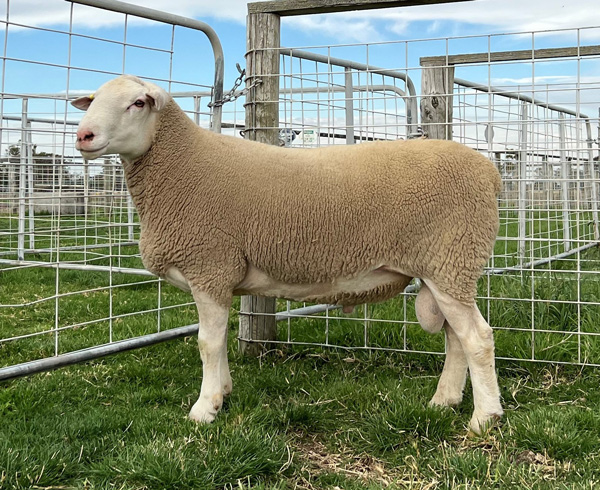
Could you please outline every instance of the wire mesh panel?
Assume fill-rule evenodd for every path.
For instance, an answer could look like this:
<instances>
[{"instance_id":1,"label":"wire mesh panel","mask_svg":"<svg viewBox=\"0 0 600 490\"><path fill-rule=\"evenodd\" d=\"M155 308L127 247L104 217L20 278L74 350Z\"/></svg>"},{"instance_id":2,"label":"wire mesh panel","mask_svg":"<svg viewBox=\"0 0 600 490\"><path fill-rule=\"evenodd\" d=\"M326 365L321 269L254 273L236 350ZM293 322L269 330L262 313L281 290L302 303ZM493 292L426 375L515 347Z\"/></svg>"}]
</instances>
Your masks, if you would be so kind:
<instances>
[{"instance_id":1,"label":"wire mesh panel","mask_svg":"<svg viewBox=\"0 0 600 490\"><path fill-rule=\"evenodd\" d=\"M152 277L143 267L138 251L139 223L127 189L119 158L109 156L85 162L74 148L76 126L82 114L68 103L75 97L89 94L103 83L122 73L133 73L167 88L195 122L210 128L212 112L207 106L213 96L213 73L209 69L200 74L190 67L214 65L213 51L204 32L123 13L105 11L58 0L49 0L60 20L53 29L28 22L29 17L13 2L6 0L0 3L0 22L3 41L0 104L0 368L192 324L198 320L190 297Z\"/></svg>"},{"instance_id":2,"label":"wire mesh panel","mask_svg":"<svg viewBox=\"0 0 600 490\"><path fill-rule=\"evenodd\" d=\"M363 141L398 139L416 136L418 115L415 87L405 71L382 69L354 60L337 58L335 48L329 48L325 54L300 50L282 50L280 100L282 125L286 144L291 146L306 147L339 144L352 144Z\"/></svg>"},{"instance_id":3,"label":"wire mesh panel","mask_svg":"<svg viewBox=\"0 0 600 490\"><path fill-rule=\"evenodd\" d=\"M500 229L494 253L485 278L481 281L485 286L482 302L494 327L501 357L583 364L600 364L600 341L598 325L598 246L599 230L598 209L598 108L600 104L600 79L587 76L589 63L597 62L600 52L581 43L581 32L561 33L561 36L574 34L576 41L571 49L556 49L556 56L547 57L551 49L537 49L537 35L531 34L531 47L520 60L457 66L454 90L454 138L485 153L496 165L503 179L503 188L499 198ZM473 74L483 67L488 71L488 79L481 83L472 83Z\"/></svg>"},{"instance_id":4,"label":"wire mesh panel","mask_svg":"<svg viewBox=\"0 0 600 490\"><path fill-rule=\"evenodd\" d=\"M594 163L594 144L590 117L582 113L576 113L566 107L552 106L542 100L534 99L519 93L512 93L501 87L483 87L461 80L455 80L455 99L458 103L454 124L455 138L484 152L494 161L504 181L500 202L504 251L496 255L494 264L503 267L521 265L527 260L539 262L573 250L575 246L587 242L588 246L598 240L598 208L597 167Z\"/></svg>"},{"instance_id":5,"label":"wire mesh panel","mask_svg":"<svg viewBox=\"0 0 600 490\"><path fill-rule=\"evenodd\" d=\"M481 152L493 161L504 179L499 201L501 227L494 253L479 284L478 301L481 310L496 331L497 357L546 362L600 365L599 288L598 151L600 80L596 71L600 49L591 42L600 32L596 29L474 37L434 39L363 45L323 46L282 50L280 85L280 122L283 145L303 147L337 144L353 144L376 139L394 140L420 136L420 123L417 109L424 101L413 92L423 81L422 58L437 57L437 67L452 74L449 91L435 93L436 97L449 100L451 110L442 124L452 124L451 137ZM414 293L418 288L418 281L397 298L384 304L360 306L350 315L330 306L278 301L279 343L437 353L444 353L443 336L430 336L419 329L414 311Z\"/></svg>"}]
</instances>

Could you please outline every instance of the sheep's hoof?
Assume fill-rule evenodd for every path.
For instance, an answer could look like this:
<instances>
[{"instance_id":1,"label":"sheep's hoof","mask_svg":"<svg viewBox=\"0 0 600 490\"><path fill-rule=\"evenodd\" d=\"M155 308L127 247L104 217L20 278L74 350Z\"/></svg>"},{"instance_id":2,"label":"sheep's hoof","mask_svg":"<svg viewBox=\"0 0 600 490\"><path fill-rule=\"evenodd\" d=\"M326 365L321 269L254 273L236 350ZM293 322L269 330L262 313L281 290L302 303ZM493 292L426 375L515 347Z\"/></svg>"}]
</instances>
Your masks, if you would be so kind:
<instances>
[{"instance_id":1,"label":"sheep's hoof","mask_svg":"<svg viewBox=\"0 0 600 490\"><path fill-rule=\"evenodd\" d=\"M189 418L199 423L207 424L213 422L222 405L223 399L222 395L216 395L212 397L212 401L210 401L201 397L193 406L189 414Z\"/></svg>"},{"instance_id":2,"label":"sheep's hoof","mask_svg":"<svg viewBox=\"0 0 600 490\"><path fill-rule=\"evenodd\" d=\"M218 412L214 411L203 410L197 407L196 403L192 408L189 414L189 418L194 421L203 424L208 424L214 421Z\"/></svg>"},{"instance_id":3,"label":"sheep's hoof","mask_svg":"<svg viewBox=\"0 0 600 490\"><path fill-rule=\"evenodd\" d=\"M430 400L429 404L430 406L449 407L453 407L459 405L462 401L462 394L455 396L453 396L436 392L432 399Z\"/></svg>"},{"instance_id":4,"label":"sheep's hoof","mask_svg":"<svg viewBox=\"0 0 600 490\"><path fill-rule=\"evenodd\" d=\"M480 435L484 434L497 424L496 423L502 418L502 413L498 414L477 414L475 413L472 418L469 425L469 429L475 434Z\"/></svg>"},{"instance_id":5,"label":"sheep's hoof","mask_svg":"<svg viewBox=\"0 0 600 490\"><path fill-rule=\"evenodd\" d=\"M203 424L208 424L212 422L216 417L217 412L212 413L206 412L195 411L192 409L189 414L189 418L194 421Z\"/></svg>"}]
</instances>

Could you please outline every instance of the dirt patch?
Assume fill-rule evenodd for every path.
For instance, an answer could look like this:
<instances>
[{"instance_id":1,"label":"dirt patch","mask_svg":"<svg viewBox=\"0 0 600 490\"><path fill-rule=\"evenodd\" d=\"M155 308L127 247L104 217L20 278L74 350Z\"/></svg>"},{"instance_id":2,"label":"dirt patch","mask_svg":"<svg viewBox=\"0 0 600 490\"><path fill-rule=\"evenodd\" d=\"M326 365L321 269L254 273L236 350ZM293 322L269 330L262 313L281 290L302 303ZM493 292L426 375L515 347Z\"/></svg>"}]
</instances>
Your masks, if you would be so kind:
<instances>
[{"instance_id":1,"label":"dirt patch","mask_svg":"<svg viewBox=\"0 0 600 490\"><path fill-rule=\"evenodd\" d=\"M517 464L527 464L543 474L545 479L553 477L556 477L558 472L568 472L571 468L571 463L567 461L568 462L559 463L546 455L546 454L537 453L530 450L526 450L519 453L515 456L514 461Z\"/></svg>"},{"instance_id":2,"label":"dirt patch","mask_svg":"<svg viewBox=\"0 0 600 490\"><path fill-rule=\"evenodd\" d=\"M315 438L303 438L294 441L292 445L300 459L303 466L300 473L309 477L302 477L297 483L296 488L311 490L316 488L310 481L315 477L322 474L341 474L349 478L367 483L377 484L382 488L402 486L427 490L437 488L440 482L436 481L428 482L419 481L418 469L414 466L409 464L404 469L404 473L396 468L387 468L384 462L366 454L356 455L344 448L333 451L329 449L322 443ZM339 487L332 487L338 490L344 490Z\"/></svg>"}]
</instances>

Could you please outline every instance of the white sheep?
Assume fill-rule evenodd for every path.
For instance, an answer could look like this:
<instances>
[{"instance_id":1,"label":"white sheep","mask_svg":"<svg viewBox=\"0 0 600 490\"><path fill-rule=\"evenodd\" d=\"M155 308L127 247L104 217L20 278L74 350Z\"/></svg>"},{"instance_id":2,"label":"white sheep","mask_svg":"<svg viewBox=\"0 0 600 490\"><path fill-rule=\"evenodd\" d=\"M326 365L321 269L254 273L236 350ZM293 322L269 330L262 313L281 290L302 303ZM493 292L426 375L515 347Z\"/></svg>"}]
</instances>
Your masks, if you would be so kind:
<instances>
[{"instance_id":1,"label":"white sheep","mask_svg":"<svg viewBox=\"0 0 600 490\"><path fill-rule=\"evenodd\" d=\"M491 254L498 229L497 195L500 188L499 174L489 160L465 146L448 141L422 140L371 143L306 150L280 148L213 133L196 126L162 88L128 75L105 83L93 96L78 98L72 105L87 112L78 126L76 147L87 160L111 153L120 154L128 186L141 220L140 252L147 269L177 286L192 293L199 311L198 342L204 369L201 392L189 415L194 421L212 422L232 387L226 352L226 327L233 295L248 294L339 304L348 307L364 302L382 301L400 293L413 276L424 281L416 301L417 316L424 329L434 333L445 327L447 358L432 404L448 406L461 402L468 368L471 375L474 394L474 411L469 427L478 434L503 413L495 374L493 333L475 304L476 282Z\"/></svg>"}]
</instances>

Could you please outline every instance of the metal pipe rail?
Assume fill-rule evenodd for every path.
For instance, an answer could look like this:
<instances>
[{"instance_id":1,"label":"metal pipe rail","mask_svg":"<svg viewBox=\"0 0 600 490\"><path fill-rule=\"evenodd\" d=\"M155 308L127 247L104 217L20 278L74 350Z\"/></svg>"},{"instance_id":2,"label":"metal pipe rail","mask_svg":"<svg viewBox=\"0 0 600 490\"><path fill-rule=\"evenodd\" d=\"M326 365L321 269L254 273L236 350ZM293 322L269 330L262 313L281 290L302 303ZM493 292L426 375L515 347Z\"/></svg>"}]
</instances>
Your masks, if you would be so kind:
<instances>
[{"instance_id":1,"label":"metal pipe rail","mask_svg":"<svg viewBox=\"0 0 600 490\"><path fill-rule=\"evenodd\" d=\"M215 63L215 68L213 96L213 102L221 100L223 96L224 64L224 58L222 46L218 37L213 28L204 22L197 20L127 3L116 0L64 0L73 3L80 4L139 17L188 28L198 30L204 33L210 41L213 51ZM213 107L213 113L212 130L217 133L221 133L222 107L218 105Z\"/></svg>"},{"instance_id":2,"label":"metal pipe rail","mask_svg":"<svg viewBox=\"0 0 600 490\"><path fill-rule=\"evenodd\" d=\"M0 381L15 378L80 362L184 336L193 335L197 329L197 324L183 327L103 345L4 368L0 368ZM79 4L116 12L192 29L203 32L208 38L212 46L214 58L214 83L212 93L212 101L222 100L223 92L224 64L223 49L216 33L207 23L115 0L66 0L73 4ZM21 122L21 131L31 131L30 122L49 123L45 118L28 118L25 109L20 118L10 120ZM221 132L222 116L222 107L217 105L212 108L212 122L211 129L215 132ZM85 270L85 264L52 264L35 264L39 266L79 268ZM108 267L108 271L132 272L131 269ZM133 273L143 275L151 275L148 271L137 269ZM23 242L24 234L24 230L19 230L19 240ZM63 121L70 126L77 123L74 121ZM27 162L21 161L22 169L26 169ZM18 250L26 250L22 242ZM21 198L20 203L22 209L25 202ZM61 94L60 99L64 99L65 95ZM22 145L26 144L24 139Z\"/></svg>"},{"instance_id":3,"label":"metal pipe rail","mask_svg":"<svg viewBox=\"0 0 600 490\"><path fill-rule=\"evenodd\" d=\"M588 163L590 167L590 174L594 176L593 142L591 120L589 116L583 113L542 101L528 95L502 90L497 87L485 85L458 78L454 78L454 83L466 87L494 95L500 96L541 107L556 112L573 116L584 121L586 129L586 142L588 157ZM592 210L593 222L595 223L594 236L596 240L600 240L600 222L598 206L600 196L598 192L596 179L592 178L592 200L595 205ZM522 117L522 130L526 131L525 125L528 117ZM561 132L564 131L564 119L562 119L560 128ZM564 155L559 156L564 163L565 160ZM525 158L519 158L523 162ZM563 180L566 180L563 174ZM564 140L564 133L562 137Z\"/></svg>"},{"instance_id":4,"label":"metal pipe rail","mask_svg":"<svg viewBox=\"0 0 600 490\"><path fill-rule=\"evenodd\" d=\"M103 357L139 348L182 337L194 335L197 333L198 325L194 324L167 330L130 339L114 342L99 346L67 353L56 356L28 362L2 368L0 368L0 382L54 369Z\"/></svg>"},{"instance_id":5,"label":"metal pipe rail","mask_svg":"<svg viewBox=\"0 0 600 490\"><path fill-rule=\"evenodd\" d=\"M463 79L458 78L454 78L454 83L460 85L480 91L509 98L523 102L526 102L558 112L571 115L575 117L581 118L589 121L590 117L585 114L539 100L527 95L503 90L497 87L480 84Z\"/></svg>"},{"instance_id":6,"label":"metal pipe rail","mask_svg":"<svg viewBox=\"0 0 600 490\"><path fill-rule=\"evenodd\" d=\"M383 68L356 62L314 53L306 51L287 48L279 48L278 51L284 55L337 66L396 78L404 81L406 85L408 96L403 96L406 103L406 114L408 126L408 136L415 136L419 134L417 130L419 113L416 90L413 82L407 74L396 70Z\"/></svg>"}]
</instances>

